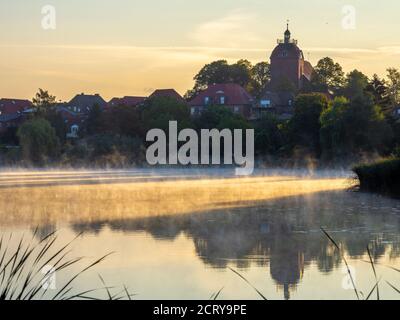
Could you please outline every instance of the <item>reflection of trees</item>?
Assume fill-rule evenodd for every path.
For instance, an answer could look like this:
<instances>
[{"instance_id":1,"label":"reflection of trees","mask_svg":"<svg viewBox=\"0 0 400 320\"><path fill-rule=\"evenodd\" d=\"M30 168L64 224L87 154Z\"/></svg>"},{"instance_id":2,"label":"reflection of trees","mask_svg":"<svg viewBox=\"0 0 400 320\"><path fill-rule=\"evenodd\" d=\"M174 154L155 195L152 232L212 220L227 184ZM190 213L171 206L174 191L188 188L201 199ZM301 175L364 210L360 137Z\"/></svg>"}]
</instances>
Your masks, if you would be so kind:
<instances>
[{"instance_id":1,"label":"reflection of trees","mask_svg":"<svg viewBox=\"0 0 400 320\"><path fill-rule=\"evenodd\" d=\"M40 240L53 233L56 231L56 226L52 224L46 224L48 225L43 225L43 226L31 229L33 233L36 232L36 238Z\"/></svg>"},{"instance_id":2,"label":"reflection of trees","mask_svg":"<svg viewBox=\"0 0 400 320\"><path fill-rule=\"evenodd\" d=\"M370 208L360 213L357 206L363 195L353 194L346 195L331 193L272 201L254 207L178 216L116 221L105 221L94 224L81 224L72 226L75 232L87 231L91 229L98 231L100 226L108 225L111 229L126 232L138 232L146 231L158 240L173 240L182 233L193 240L198 257L207 265L217 268L226 268L230 263L241 269L249 268L254 262L260 266L269 266L271 275L279 287L283 288L285 298L290 298L290 293L301 280L304 270L311 264L315 262L321 272L328 273L340 266L341 260L339 254L320 230L321 226L332 231L332 235L349 257L360 258L367 254L366 250L368 243L377 262L388 250L392 257L400 256L399 226L397 216L381 214L378 203L364 208ZM387 225L391 227L390 232L387 231ZM371 208L377 208L377 213Z\"/></svg>"}]
</instances>

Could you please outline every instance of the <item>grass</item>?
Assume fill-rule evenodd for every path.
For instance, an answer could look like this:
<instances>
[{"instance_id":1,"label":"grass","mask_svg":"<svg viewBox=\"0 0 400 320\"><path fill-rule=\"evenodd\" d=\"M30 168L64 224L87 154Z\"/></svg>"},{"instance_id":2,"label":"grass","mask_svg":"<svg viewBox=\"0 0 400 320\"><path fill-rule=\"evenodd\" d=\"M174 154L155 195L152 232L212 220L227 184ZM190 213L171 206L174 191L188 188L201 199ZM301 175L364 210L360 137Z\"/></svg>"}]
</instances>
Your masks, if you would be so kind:
<instances>
[{"instance_id":1,"label":"grass","mask_svg":"<svg viewBox=\"0 0 400 320\"><path fill-rule=\"evenodd\" d=\"M80 235L65 245L58 248L56 245L57 236L55 232L48 235L38 241L35 239L37 235L37 230L35 230L31 239L26 240L23 235L17 242L15 242L12 233L7 237L3 235L0 239L0 300L34 300L38 299L55 300L61 300L84 299L97 300L91 296L95 291L106 290L108 294L108 298L112 300L118 300L124 298L131 299L132 295L128 291L127 287L124 287L123 293L111 294L110 289L106 285L105 288L93 289L81 292L74 293L74 284L79 277L106 259L111 253L104 256L94 261L83 267L77 272L70 275L61 287L53 292L49 291L50 286L43 286L52 276L61 272L66 273L72 266L76 266L82 262L83 257L73 258L69 258L71 245ZM46 266L51 266L51 270L44 274L43 271ZM11 242L19 243L16 248L12 249ZM101 278L104 285L105 281Z\"/></svg>"},{"instance_id":2,"label":"grass","mask_svg":"<svg viewBox=\"0 0 400 320\"><path fill-rule=\"evenodd\" d=\"M368 191L381 193L390 195L400 197L400 159L396 158L392 158L372 163L374 164L366 164L357 166L352 169L356 174L358 178L359 182L360 190L364 191Z\"/></svg>"},{"instance_id":3,"label":"grass","mask_svg":"<svg viewBox=\"0 0 400 320\"><path fill-rule=\"evenodd\" d=\"M381 280L378 276L374 260L370 249L367 245L367 250L369 258L366 262L370 264L375 280L375 284L366 297L365 300L369 300L376 290L377 300L381 300L380 294L379 287ZM326 236L339 252L341 257L345 264L355 292L357 299L360 300L360 295L362 295L362 292L358 290L352 274L348 263L340 247L334 239L330 235L325 229L321 228L321 229ZM385 281L389 286L398 293L400 294L400 290L390 283L391 282ZM400 270L389 266L389 268L397 272L400 272Z\"/></svg>"}]
</instances>

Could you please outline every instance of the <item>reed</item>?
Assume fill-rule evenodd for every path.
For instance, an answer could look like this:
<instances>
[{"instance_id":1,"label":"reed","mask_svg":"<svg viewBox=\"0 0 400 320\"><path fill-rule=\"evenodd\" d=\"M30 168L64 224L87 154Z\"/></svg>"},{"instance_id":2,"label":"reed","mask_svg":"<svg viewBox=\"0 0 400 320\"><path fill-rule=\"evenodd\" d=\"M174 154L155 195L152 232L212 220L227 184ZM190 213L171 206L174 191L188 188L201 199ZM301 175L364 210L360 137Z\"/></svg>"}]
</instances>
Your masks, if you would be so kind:
<instances>
[{"instance_id":1,"label":"reed","mask_svg":"<svg viewBox=\"0 0 400 320\"><path fill-rule=\"evenodd\" d=\"M69 258L71 245L80 235L65 245L60 247L56 246L57 234L54 232L46 236L39 241L35 240L37 235L37 228L33 234L32 239L26 240L24 236L15 242L12 233L7 237L2 235L0 239L0 300L35 300L39 299L54 300L89 299L98 300L90 296L96 291L104 290L106 288L93 289L74 293L74 284L78 278L107 258L111 253L104 256L96 260L81 268L80 271L73 273L67 277L67 281L58 289L53 292L44 283L54 274L66 273L72 266L76 266L82 262L83 257ZM124 297L130 299L132 296L125 286L122 297L120 293L108 296L115 301ZM51 265L51 271L44 274L43 271L45 267ZM16 249L11 245L17 243Z\"/></svg>"}]
</instances>

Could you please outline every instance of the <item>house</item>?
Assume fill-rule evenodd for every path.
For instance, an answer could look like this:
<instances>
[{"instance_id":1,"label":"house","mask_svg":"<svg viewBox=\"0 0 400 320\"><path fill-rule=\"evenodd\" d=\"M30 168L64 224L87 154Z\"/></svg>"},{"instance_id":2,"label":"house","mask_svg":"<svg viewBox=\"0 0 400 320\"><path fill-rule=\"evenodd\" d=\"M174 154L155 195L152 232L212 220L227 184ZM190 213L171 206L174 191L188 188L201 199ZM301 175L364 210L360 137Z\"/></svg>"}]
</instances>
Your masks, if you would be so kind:
<instances>
[{"instance_id":1,"label":"house","mask_svg":"<svg viewBox=\"0 0 400 320\"><path fill-rule=\"evenodd\" d=\"M175 99L180 102L185 103L186 103L185 99L177 92L173 89L156 89L149 97L149 99L160 97L172 98Z\"/></svg>"},{"instance_id":2,"label":"house","mask_svg":"<svg viewBox=\"0 0 400 320\"><path fill-rule=\"evenodd\" d=\"M20 113L31 108L32 106L32 102L28 100L16 99L0 99L0 115L6 115Z\"/></svg>"},{"instance_id":3,"label":"house","mask_svg":"<svg viewBox=\"0 0 400 320\"><path fill-rule=\"evenodd\" d=\"M0 115L0 133L2 133L6 131L11 128L16 128L21 124L23 120L23 116L22 113L17 113L13 114L8 114Z\"/></svg>"},{"instance_id":4,"label":"house","mask_svg":"<svg viewBox=\"0 0 400 320\"><path fill-rule=\"evenodd\" d=\"M106 107L107 104L105 100L98 94L91 95L87 95L83 93L77 95L69 102L64 106L69 109L75 113L82 114L89 114L92 108L96 105L102 109Z\"/></svg>"},{"instance_id":5,"label":"house","mask_svg":"<svg viewBox=\"0 0 400 320\"><path fill-rule=\"evenodd\" d=\"M59 104L57 107L58 112L61 114L67 126L68 130L67 137L70 138L77 138L79 131L82 127L87 119L88 116L93 107L96 106L100 107L101 109L105 109L107 105L106 101L98 94L90 95L83 94L76 95L70 102L66 103Z\"/></svg>"},{"instance_id":6,"label":"house","mask_svg":"<svg viewBox=\"0 0 400 320\"><path fill-rule=\"evenodd\" d=\"M130 96L126 96L122 98L114 98L110 100L106 106L106 109L109 110L115 107L120 106L126 106L135 107L140 105L148 98L146 97Z\"/></svg>"},{"instance_id":7,"label":"house","mask_svg":"<svg viewBox=\"0 0 400 320\"><path fill-rule=\"evenodd\" d=\"M253 118L258 119L262 118L265 114L270 113L274 114L278 118L284 120L290 119L294 112L294 108L295 94L291 92L277 92L267 91L256 104L253 109Z\"/></svg>"},{"instance_id":8,"label":"house","mask_svg":"<svg viewBox=\"0 0 400 320\"><path fill-rule=\"evenodd\" d=\"M199 116L207 108L211 106L224 106L228 108L233 112L237 114L240 114L246 118L251 118L251 111L254 101L253 97L242 87L240 85L231 83L226 84L215 84L211 85L205 90L199 93L193 100L189 102L192 116Z\"/></svg>"},{"instance_id":9,"label":"house","mask_svg":"<svg viewBox=\"0 0 400 320\"><path fill-rule=\"evenodd\" d=\"M32 104L29 100L13 99L0 99L0 132L4 132L10 128L16 128L22 123L25 118L26 113L32 108Z\"/></svg>"}]
</instances>

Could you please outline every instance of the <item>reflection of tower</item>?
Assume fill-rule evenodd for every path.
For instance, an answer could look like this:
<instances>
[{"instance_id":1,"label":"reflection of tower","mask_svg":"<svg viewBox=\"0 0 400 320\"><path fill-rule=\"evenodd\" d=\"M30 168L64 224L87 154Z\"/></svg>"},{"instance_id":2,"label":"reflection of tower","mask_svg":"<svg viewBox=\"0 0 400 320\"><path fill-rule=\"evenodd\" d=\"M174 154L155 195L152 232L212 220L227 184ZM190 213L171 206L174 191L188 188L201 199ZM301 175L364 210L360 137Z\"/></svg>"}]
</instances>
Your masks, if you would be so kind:
<instances>
[{"instance_id":1,"label":"reflection of tower","mask_svg":"<svg viewBox=\"0 0 400 320\"><path fill-rule=\"evenodd\" d=\"M304 255L302 252L298 252L295 248L293 251L288 247L284 248L280 246L276 253L271 253L270 264L270 270L272 278L278 283L278 288L284 290L284 296L285 300L289 300L291 291L296 288L297 285L303 276L304 270Z\"/></svg>"}]
</instances>

